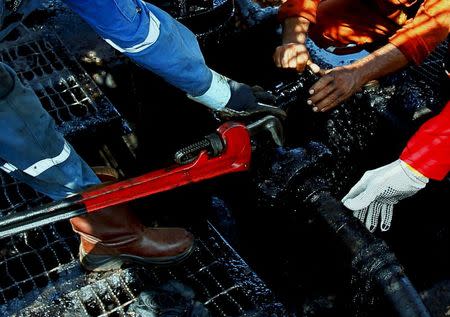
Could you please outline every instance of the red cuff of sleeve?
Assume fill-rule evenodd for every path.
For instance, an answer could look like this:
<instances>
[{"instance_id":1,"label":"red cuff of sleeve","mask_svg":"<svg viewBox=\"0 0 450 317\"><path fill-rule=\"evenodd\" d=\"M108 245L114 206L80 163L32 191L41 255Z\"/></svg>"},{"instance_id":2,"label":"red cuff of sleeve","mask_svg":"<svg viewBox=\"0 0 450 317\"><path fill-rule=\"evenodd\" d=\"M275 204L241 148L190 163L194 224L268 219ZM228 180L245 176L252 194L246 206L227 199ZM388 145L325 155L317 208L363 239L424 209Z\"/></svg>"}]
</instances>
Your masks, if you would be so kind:
<instances>
[{"instance_id":1,"label":"red cuff of sleeve","mask_svg":"<svg viewBox=\"0 0 450 317\"><path fill-rule=\"evenodd\" d=\"M450 170L450 101L440 114L426 122L410 140L399 158L415 169L426 177L437 180L443 180Z\"/></svg>"},{"instance_id":2,"label":"red cuff of sleeve","mask_svg":"<svg viewBox=\"0 0 450 317\"><path fill-rule=\"evenodd\" d=\"M449 171L448 166L440 164L440 162L426 156L423 156L419 158L410 155L410 152L405 149L405 150L400 157L400 159L409 165L417 171L426 177L432 179L440 181L445 178ZM411 159L407 158L411 156Z\"/></svg>"},{"instance_id":3,"label":"red cuff of sleeve","mask_svg":"<svg viewBox=\"0 0 450 317\"><path fill-rule=\"evenodd\" d=\"M288 0L283 3L280 7L278 14L278 20L282 23L286 18L293 17L302 17L306 19L312 23L316 23L316 14L318 2L313 1L309 0Z\"/></svg>"}]
</instances>

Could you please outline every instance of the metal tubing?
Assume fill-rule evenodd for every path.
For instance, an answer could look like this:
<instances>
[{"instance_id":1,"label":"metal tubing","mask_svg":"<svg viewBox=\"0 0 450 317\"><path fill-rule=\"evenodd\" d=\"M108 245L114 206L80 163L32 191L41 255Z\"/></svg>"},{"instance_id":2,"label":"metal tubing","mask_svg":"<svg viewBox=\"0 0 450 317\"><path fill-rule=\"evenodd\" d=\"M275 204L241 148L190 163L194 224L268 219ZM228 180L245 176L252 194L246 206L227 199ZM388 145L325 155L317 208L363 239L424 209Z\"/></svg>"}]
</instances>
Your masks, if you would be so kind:
<instances>
[{"instance_id":1,"label":"metal tubing","mask_svg":"<svg viewBox=\"0 0 450 317\"><path fill-rule=\"evenodd\" d=\"M283 146L284 142L284 136L283 127L279 119L273 116L267 116L255 122L248 125L247 128L251 136L253 136L265 131L269 132L272 139L274 143L278 146Z\"/></svg>"},{"instance_id":2,"label":"metal tubing","mask_svg":"<svg viewBox=\"0 0 450 317\"><path fill-rule=\"evenodd\" d=\"M316 192L308 197L308 201L318 213L319 216L336 235L343 244L347 247L356 263L357 267L365 273L382 289L386 299L390 302L393 309L399 317L428 317L431 316L417 291L412 285L395 256L389 249L385 242L375 236L366 230L361 223L348 212L339 201L333 198L329 192L324 191Z\"/></svg>"}]
</instances>

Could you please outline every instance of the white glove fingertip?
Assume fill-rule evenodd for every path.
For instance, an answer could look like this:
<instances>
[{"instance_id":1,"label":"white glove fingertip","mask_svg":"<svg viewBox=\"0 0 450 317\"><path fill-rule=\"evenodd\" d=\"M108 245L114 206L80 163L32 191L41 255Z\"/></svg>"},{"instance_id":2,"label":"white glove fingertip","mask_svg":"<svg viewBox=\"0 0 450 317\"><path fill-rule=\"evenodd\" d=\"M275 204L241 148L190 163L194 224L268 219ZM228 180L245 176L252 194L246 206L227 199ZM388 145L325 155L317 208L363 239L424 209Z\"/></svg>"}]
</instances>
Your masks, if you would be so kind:
<instances>
[{"instance_id":1,"label":"white glove fingertip","mask_svg":"<svg viewBox=\"0 0 450 317\"><path fill-rule=\"evenodd\" d=\"M390 224L382 223L380 227L382 232L385 232L389 230L390 228Z\"/></svg>"},{"instance_id":2,"label":"white glove fingertip","mask_svg":"<svg viewBox=\"0 0 450 317\"><path fill-rule=\"evenodd\" d=\"M373 233L376 229L378 225L379 218L380 212L380 204L375 202L375 203L370 204L368 208L367 216L365 225L368 230Z\"/></svg>"},{"instance_id":3,"label":"white glove fingertip","mask_svg":"<svg viewBox=\"0 0 450 317\"><path fill-rule=\"evenodd\" d=\"M389 230L391 226L392 219L393 213L393 205L386 205L385 209L383 211L382 209L381 218L381 226L380 224L381 231L385 232Z\"/></svg>"}]
</instances>

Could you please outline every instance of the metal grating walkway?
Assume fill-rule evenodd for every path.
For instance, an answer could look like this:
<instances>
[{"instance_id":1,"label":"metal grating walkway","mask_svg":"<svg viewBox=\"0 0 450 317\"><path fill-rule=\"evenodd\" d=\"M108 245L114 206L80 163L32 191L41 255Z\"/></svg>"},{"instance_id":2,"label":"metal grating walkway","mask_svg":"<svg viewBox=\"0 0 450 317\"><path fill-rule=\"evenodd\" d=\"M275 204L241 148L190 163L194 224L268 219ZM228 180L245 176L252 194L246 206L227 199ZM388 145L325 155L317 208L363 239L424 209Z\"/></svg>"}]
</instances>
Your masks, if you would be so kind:
<instances>
[{"instance_id":1,"label":"metal grating walkway","mask_svg":"<svg viewBox=\"0 0 450 317\"><path fill-rule=\"evenodd\" d=\"M170 268L156 267L131 267L111 273L95 274L90 274L88 283L76 283L75 289L71 291L60 293L62 286L55 288L51 297L58 298L50 302L37 300L17 314L17 316L61 316L67 313L77 316L129 316L128 306L135 302L142 291L148 290L173 280L178 281L194 290L197 300L203 303L208 309L212 316L286 316L282 305L274 302L270 292L259 279L226 243L214 229L210 226L208 237L197 240L197 247L192 256L185 262L178 266ZM69 289L75 286L71 285Z\"/></svg>"},{"instance_id":2,"label":"metal grating walkway","mask_svg":"<svg viewBox=\"0 0 450 317\"><path fill-rule=\"evenodd\" d=\"M271 293L263 283L211 225L207 234L196 241L196 248L192 256L180 265L175 267L131 267L113 272L85 274L77 261L78 238L71 230L69 224L65 223L48 226L14 236L1 241L0 258L0 314L23 316L62 316L68 313L78 316L129 316L127 309L137 298L141 292L174 280L178 281L189 287L195 292L197 301L203 302L213 316L267 316L284 316L283 306L275 302ZM45 199L22 184L16 182L7 175L0 175L1 183L0 199L3 203L2 215L42 203Z\"/></svg>"},{"instance_id":3,"label":"metal grating walkway","mask_svg":"<svg viewBox=\"0 0 450 317\"><path fill-rule=\"evenodd\" d=\"M134 316L128 310L142 292L175 279L195 291L196 299L204 304L213 316L286 316L283 306L275 301L271 292L212 226L199 238L193 255L181 265L172 268L131 266L119 271L100 273L87 273L80 266L78 260L78 236L72 231L68 222L62 222L0 240L0 316ZM67 50L56 36L48 33L32 32L21 26L13 37L0 45L0 59L15 69L22 80L33 88L48 112L53 116L59 128L65 135L86 136L83 132L121 118L118 112ZM8 175L0 171L0 216L18 212L48 202L48 199L37 193L26 185L17 182Z\"/></svg>"},{"instance_id":4,"label":"metal grating walkway","mask_svg":"<svg viewBox=\"0 0 450 317\"><path fill-rule=\"evenodd\" d=\"M78 239L73 233L67 223L44 227L11 237L0 240L0 305L7 305L18 298L24 297L37 289L47 286L52 281L58 278L60 272L64 270L66 265L76 260L76 254L78 246ZM0 175L0 201L2 205L0 210L1 216L24 210L33 206L39 205L48 201L48 199L37 193L24 184L17 182L3 171Z\"/></svg>"},{"instance_id":5,"label":"metal grating walkway","mask_svg":"<svg viewBox=\"0 0 450 317\"><path fill-rule=\"evenodd\" d=\"M35 92L41 101L44 107L52 116L61 132L66 135L71 135L120 119L120 115L115 108L99 89L79 64L69 53L57 36L49 30L43 30L39 32L31 31L24 26L20 26L0 44L0 60L10 66L16 71L23 83L30 86Z\"/></svg>"}]
</instances>

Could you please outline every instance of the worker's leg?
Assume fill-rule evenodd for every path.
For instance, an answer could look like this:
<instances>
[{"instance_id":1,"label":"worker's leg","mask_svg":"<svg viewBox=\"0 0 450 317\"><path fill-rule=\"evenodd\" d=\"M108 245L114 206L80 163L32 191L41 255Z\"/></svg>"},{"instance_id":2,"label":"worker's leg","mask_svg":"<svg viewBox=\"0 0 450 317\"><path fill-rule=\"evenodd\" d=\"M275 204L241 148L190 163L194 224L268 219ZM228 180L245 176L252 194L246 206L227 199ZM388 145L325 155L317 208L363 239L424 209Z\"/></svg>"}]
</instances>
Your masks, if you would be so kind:
<instances>
[{"instance_id":1,"label":"worker's leg","mask_svg":"<svg viewBox=\"0 0 450 317\"><path fill-rule=\"evenodd\" d=\"M326 0L319 3L317 14L317 23L310 27L309 35L317 45L323 48L327 48L331 47L342 48L348 46L361 46L373 43L384 41L398 29L398 26L391 20L383 16L376 6L371 7L363 1L347 0Z\"/></svg>"},{"instance_id":2,"label":"worker's leg","mask_svg":"<svg viewBox=\"0 0 450 317\"><path fill-rule=\"evenodd\" d=\"M127 55L139 64L164 78L168 82L193 96L199 96L206 92L211 85L212 73L206 65L195 35L185 27L159 8L139 0L64 0L67 5L76 12L92 26L96 32L115 48Z\"/></svg>"},{"instance_id":3,"label":"worker's leg","mask_svg":"<svg viewBox=\"0 0 450 317\"><path fill-rule=\"evenodd\" d=\"M12 69L0 62L0 168L13 176L54 199L60 199L101 182L90 168L56 130L54 121L42 107L39 100L31 89L24 87ZM179 261L188 255L192 248L193 236L182 228L145 228L126 206L116 206L105 209L94 214L71 219L73 229L81 235L80 261L87 268L93 270L105 270L117 268L127 259L144 263L169 263Z\"/></svg>"},{"instance_id":4,"label":"worker's leg","mask_svg":"<svg viewBox=\"0 0 450 317\"><path fill-rule=\"evenodd\" d=\"M9 88L0 92L0 168L20 180L28 184L36 190L45 194L54 199L59 199L80 191L85 188L100 182L89 167L65 140L61 134L56 131L54 121L41 105L39 100L31 89L24 87L12 69L0 62L0 86Z\"/></svg>"}]
</instances>

